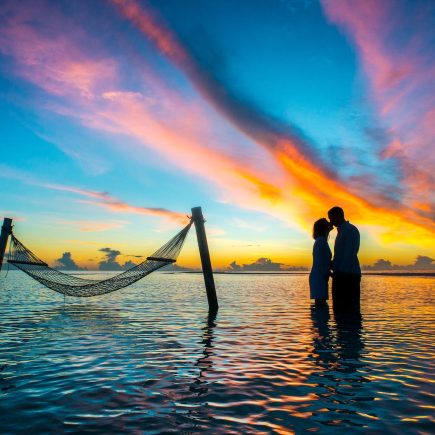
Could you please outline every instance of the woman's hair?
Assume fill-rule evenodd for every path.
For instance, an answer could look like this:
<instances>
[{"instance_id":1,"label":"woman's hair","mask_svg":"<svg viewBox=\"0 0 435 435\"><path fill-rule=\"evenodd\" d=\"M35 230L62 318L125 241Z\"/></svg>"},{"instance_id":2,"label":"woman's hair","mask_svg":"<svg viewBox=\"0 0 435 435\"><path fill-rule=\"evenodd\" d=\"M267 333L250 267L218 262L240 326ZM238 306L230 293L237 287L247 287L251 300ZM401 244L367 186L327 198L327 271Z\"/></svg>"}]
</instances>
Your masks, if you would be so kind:
<instances>
[{"instance_id":1,"label":"woman's hair","mask_svg":"<svg viewBox=\"0 0 435 435\"><path fill-rule=\"evenodd\" d=\"M329 221L325 218L321 218L314 223L313 228L313 239L316 239L317 237L322 236L327 237L332 228L332 226Z\"/></svg>"}]
</instances>

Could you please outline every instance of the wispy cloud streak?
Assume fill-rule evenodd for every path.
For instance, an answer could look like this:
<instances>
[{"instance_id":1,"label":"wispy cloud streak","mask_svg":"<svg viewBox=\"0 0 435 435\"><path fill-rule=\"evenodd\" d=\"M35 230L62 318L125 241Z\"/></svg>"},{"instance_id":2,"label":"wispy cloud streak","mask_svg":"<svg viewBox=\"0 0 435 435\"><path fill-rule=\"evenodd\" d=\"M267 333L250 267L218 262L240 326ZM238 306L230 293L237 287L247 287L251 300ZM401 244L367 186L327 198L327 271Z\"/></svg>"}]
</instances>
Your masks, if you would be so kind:
<instances>
[{"instance_id":1,"label":"wispy cloud streak","mask_svg":"<svg viewBox=\"0 0 435 435\"><path fill-rule=\"evenodd\" d=\"M384 159L394 159L398 161L402 172L403 202L414 208L422 215L435 219L435 180L433 173L435 158L433 151L435 132L435 60L433 46L435 35L435 4L431 2L412 2L385 0L381 2L374 0L356 2L348 0L323 0L324 9L328 18L335 24L341 27L358 49L364 71L370 82L373 100L381 124L385 129L386 142L380 156Z\"/></svg>"},{"instance_id":2,"label":"wispy cloud streak","mask_svg":"<svg viewBox=\"0 0 435 435\"><path fill-rule=\"evenodd\" d=\"M185 214L170 210L165 208L137 206L128 203L112 196L108 192L104 192L66 185L42 182L35 177L25 172L4 165L0 165L0 178L15 179L27 184L51 190L72 193L81 197L80 202L104 208L114 213L138 214L163 217L178 223L185 224L188 220ZM90 232L92 227L96 231L102 231L111 227L119 227L120 223L112 223L105 225L95 225L86 221L82 221L81 230ZM65 224L69 221L61 221Z\"/></svg>"},{"instance_id":3,"label":"wispy cloud streak","mask_svg":"<svg viewBox=\"0 0 435 435\"><path fill-rule=\"evenodd\" d=\"M394 219L402 222L411 221L433 230L433 224L427 215L406 206L392 196L387 196L374 189L367 191L369 184L359 184L359 191L371 196L368 202L363 195L345 186L336 173L332 171L316 158L306 140L296 127L285 124L273 118L252 104L231 93L219 79L215 70L202 66L199 55L181 43L177 37L149 7L145 8L134 0L111 0L120 12L134 24L155 46L187 75L195 87L205 98L210 103L236 127L254 141L268 150L275 156L276 160L286 171L288 177L286 183L279 187L290 193L295 205L299 210L300 218L304 219L323 212L330 204L340 202L354 217L363 215L368 222L379 223L380 214L386 217L385 223L388 227L392 221L386 216L393 215Z\"/></svg>"},{"instance_id":4,"label":"wispy cloud streak","mask_svg":"<svg viewBox=\"0 0 435 435\"><path fill-rule=\"evenodd\" d=\"M198 91L223 115L237 128L261 145L267 147L268 150L284 152L299 164L325 173L331 178L335 178L334 173L324 166L304 140L296 127L287 124L267 114L251 103L231 93L225 85L219 80L216 70L212 70L201 64L200 57L187 47L183 46L176 36L149 7L144 9L136 0L111 0L123 15L134 23L155 45L158 49L180 68L184 71Z\"/></svg>"},{"instance_id":5,"label":"wispy cloud streak","mask_svg":"<svg viewBox=\"0 0 435 435\"><path fill-rule=\"evenodd\" d=\"M106 192L101 192L59 185L45 184L41 184L41 186L50 189L74 193L92 199L81 199L80 202L86 204L102 207L114 213L138 214L150 216L156 216L163 217L176 222L183 224L187 223L187 215L173 211L165 208L137 206L129 204L112 196Z\"/></svg>"}]
</instances>

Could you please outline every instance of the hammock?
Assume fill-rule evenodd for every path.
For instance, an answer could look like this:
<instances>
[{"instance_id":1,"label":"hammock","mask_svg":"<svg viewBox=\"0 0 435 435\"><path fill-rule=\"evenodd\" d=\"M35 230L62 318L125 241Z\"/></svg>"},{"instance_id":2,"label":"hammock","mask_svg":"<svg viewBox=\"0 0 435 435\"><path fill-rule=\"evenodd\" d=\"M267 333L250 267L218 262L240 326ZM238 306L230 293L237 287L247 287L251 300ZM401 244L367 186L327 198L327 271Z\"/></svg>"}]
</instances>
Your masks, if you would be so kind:
<instances>
[{"instance_id":1,"label":"hammock","mask_svg":"<svg viewBox=\"0 0 435 435\"><path fill-rule=\"evenodd\" d=\"M192 219L187 226L143 262L111 278L100 281L82 278L61 272L50 267L27 248L11 233L10 251L9 255L8 262L24 272L45 286L57 292L70 296L87 297L106 294L117 290L126 287L158 269L175 262L180 252L193 221Z\"/></svg>"}]
</instances>

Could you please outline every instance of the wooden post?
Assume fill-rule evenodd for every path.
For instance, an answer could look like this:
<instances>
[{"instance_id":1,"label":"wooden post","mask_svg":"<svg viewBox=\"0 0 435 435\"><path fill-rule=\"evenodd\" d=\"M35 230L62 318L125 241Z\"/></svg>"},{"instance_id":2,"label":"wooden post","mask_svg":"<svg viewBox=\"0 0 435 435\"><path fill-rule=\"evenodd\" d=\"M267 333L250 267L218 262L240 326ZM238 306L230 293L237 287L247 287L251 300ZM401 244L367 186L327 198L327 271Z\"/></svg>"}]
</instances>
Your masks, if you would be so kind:
<instances>
[{"instance_id":1,"label":"wooden post","mask_svg":"<svg viewBox=\"0 0 435 435\"><path fill-rule=\"evenodd\" d=\"M0 272L1 270L3 261L7 245L8 239L12 229L12 219L10 218L4 218L3 224L1 229L0 240Z\"/></svg>"},{"instance_id":2,"label":"wooden post","mask_svg":"<svg viewBox=\"0 0 435 435\"><path fill-rule=\"evenodd\" d=\"M203 273L209 307L209 311L218 311L218 303L215 286L212 269L206 234L204 224L204 220L201 207L195 207L191 209L192 213L192 216L195 226Z\"/></svg>"}]
</instances>

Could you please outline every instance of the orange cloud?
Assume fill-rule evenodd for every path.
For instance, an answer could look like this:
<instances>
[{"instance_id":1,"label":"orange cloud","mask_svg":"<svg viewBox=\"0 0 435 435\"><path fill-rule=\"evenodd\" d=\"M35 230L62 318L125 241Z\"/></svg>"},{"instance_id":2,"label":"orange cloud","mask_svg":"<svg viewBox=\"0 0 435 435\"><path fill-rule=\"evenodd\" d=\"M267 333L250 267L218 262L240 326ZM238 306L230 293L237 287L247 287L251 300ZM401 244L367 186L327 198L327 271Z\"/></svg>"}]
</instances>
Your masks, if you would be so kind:
<instances>
[{"instance_id":1,"label":"orange cloud","mask_svg":"<svg viewBox=\"0 0 435 435\"><path fill-rule=\"evenodd\" d=\"M309 152L306 146L296 136L275 130L269 121L241 106L238 101L223 100L221 89L205 71L201 70L189 53L183 48L175 36L150 9L144 9L134 0L112 0L123 15L134 23L159 50L184 71L194 85L207 100L237 128L271 153L275 157L277 165L285 169L285 177L280 179L278 185L268 182L266 190L261 180L263 174L256 174L254 185L261 200L267 198L268 203L261 206L270 213L291 220L295 219L305 228L306 220L324 214L331 205L340 204L347 210L350 216L354 216L372 225L383 224L387 229L385 234L390 234L392 226L399 234L403 228L409 228L410 239L415 240L415 231L422 236L434 233L434 223L425 216L418 213L421 209L408 208L400 203L373 193L370 203L361 196L345 186L336 175L324 168ZM412 68L405 64L393 69L380 52L375 52L373 63L379 73L379 87L388 87L396 84L409 74ZM248 181L253 181L243 169L237 168L241 176ZM368 6L361 16L371 15ZM208 150L202 150L201 154L207 154ZM286 201L291 202L292 206L287 206ZM377 39L372 35L370 41ZM333 6L337 3L331 2Z\"/></svg>"}]
</instances>

